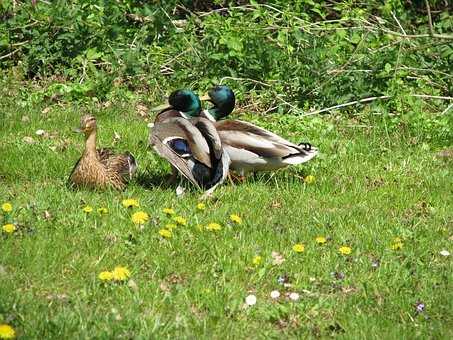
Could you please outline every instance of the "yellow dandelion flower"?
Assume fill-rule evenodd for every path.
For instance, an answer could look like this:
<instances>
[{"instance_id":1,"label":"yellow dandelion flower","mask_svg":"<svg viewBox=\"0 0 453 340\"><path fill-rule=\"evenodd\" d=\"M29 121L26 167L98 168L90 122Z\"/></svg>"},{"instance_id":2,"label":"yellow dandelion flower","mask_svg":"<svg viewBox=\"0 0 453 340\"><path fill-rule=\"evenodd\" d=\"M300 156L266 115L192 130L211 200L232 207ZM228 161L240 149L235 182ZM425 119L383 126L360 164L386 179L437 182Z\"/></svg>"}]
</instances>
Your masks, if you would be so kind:
<instances>
[{"instance_id":1,"label":"yellow dandelion flower","mask_svg":"<svg viewBox=\"0 0 453 340\"><path fill-rule=\"evenodd\" d=\"M130 277L130 272L126 267L118 266L116 267L115 267L112 273L112 276L113 280L118 281L123 281Z\"/></svg>"},{"instance_id":2,"label":"yellow dandelion flower","mask_svg":"<svg viewBox=\"0 0 453 340\"><path fill-rule=\"evenodd\" d=\"M146 223L149 219L149 217L147 213L142 211L137 211L139 212L135 212L132 216L132 219L133 223L138 224L142 224Z\"/></svg>"},{"instance_id":3,"label":"yellow dandelion flower","mask_svg":"<svg viewBox=\"0 0 453 340\"><path fill-rule=\"evenodd\" d=\"M171 230L176 228L177 226L176 224L170 223L168 224L166 224L165 227L167 229L171 231Z\"/></svg>"},{"instance_id":4,"label":"yellow dandelion flower","mask_svg":"<svg viewBox=\"0 0 453 340\"><path fill-rule=\"evenodd\" d=\"M339 252L344 255L347 255L351 254L352 250L351 247L347 246L342 246L339 248Z\"/></svg>"},{"instance_id":5,"label":"yellow dandelion flower","mask_svg":"<svg viewBox=\"0 0 453 340\"><path fill-rule=\"evenodd\" d=\"M168 215L175 215L175 213L174 209L170 208L165 208L161 211L164 211L162 212Z\"/></svg>"},{"instance_id":6,"label":"yellow dandelion flower","mask_svg":"<svg viewBox=\"0 0 453 340\"><path fill-rule=\"evenodd\" d=\"M309 175L305 177L304 180L305 183L310 184L314 183L316 180L315 176L311 175Z\"/></svg>"},{"instance_id":7,"label":"yellow dandelion flower","mask_svg":"<svg viewBox=\"0 0 453 340\"><path fill-rule=\"evenodd\" d=\"M129 198L130 199L125 199L122 201L122 205L127 208L138 207L139 207L139 203L138 200Z\"/></svg>"},{"instance_id":8,"label":"yellow dandelion flower","mask_svg":"<svg viewBox=\"0 0 453 340\"><path fill-rule=\"evenodd\" d=\"M212 222L207 225L206 229L212 231L218 231L222 229L221 225L217 223Z\"/></svg>"},{"instance_id":9,"label":"yellow dandelion flower","mask_svg":"<svg viewBox=\"0 0 453 340\"><path fill-rule=\"evenodd\" d=\"M304 252L305 248L304 244L298 243L296 244L292 247L292 248L294 252L300 253Z\"/></svg>"},{"instance_id":10,"label":"yellow dandelion flower","mask_svg":"<svg viewBox=\"0 0 453 340\"><path fill-rule=\"evenodd\" d=\"M240 224L242 223L242 219L239 215L235 214L231 214L230 217L230 219L233 223Z\"/></svg>"},{"instance_id":11,"label":"yellow dandelion flower","mask_svg":"<svg viewBox=\"0 0 453 340\"><path fill-rule=\"evenodd\" d=\"M403 242L396 242L392 244L391 247L392 250L401 250L403 247Z\"/></svg>"},{"instance_id":12,"label":"yellow dandelion flower","mask_svg":"<svg viewBox=\"0 0 453 340\"><path fill-rule=\"evenodd\" d=\"M11 212L13 208L11 204L12 203L7 202L2 204L1 208L3 212L7 213Z\"/></svg>"},{"instance_id":13,"label":"yellow dandelion flower","mask_svg":"<svg viewBox=\"0 0 453 340\"><path fill-rule=\"evenodd\" d=\"M5 224L4 226L3 224L2 230L6 233L10 234L12 233L17 229L15 225L13 224Z\"/></svg>"},{"instance_id":14,"label":"yellow dandelion flower","mask_svg":"<svg viewBox=\"0 0 453 340\"><path fill-rule=\"evenodd\" d=\"M102 208L98 208L97 211L99 214L104 215L108 213L108 209L104 207L100 207Z\"/></svg>"},{"instance_id":15,"label":"yellow dandelion flower","mask_svg":"<svg viewBox=\"0 0 453 340\"><path fill-rule=\"evenodd\" d=\"M93 210L94 209L90 206L89 205L85 206L82 210L84 210L82 211L88 214L92 212Z\"/></svg>"},{"instance_id":16,"label":"yellow dandelion flower","mask_svg":"<svg viewBox=\"0 0 453 340\"><path fill-rule=\"evenodd\" d=\"M177 224L185 226L186 224L187 226L187 220L181 216L175 216L177 217L173 217L173 222L174 220Z\"/></svg>"},{"instance_id":17,"label":"yellow dandelion flower","mask_svg":"<svg viewBox=\"0 0 453 340\"><path fill-rule=\"evenodd\" d=\"M203 203L198 203L196 207L198 209L196 210L200 210L201 211L206 209L206 205Z\"/></svg>"},{"instance_id":18,"label":"yellow dandelion flower","mask_svg":"<svg viewBox=\"0 0 453 340\"><path fill-rule=\"evenodd\" d=\"M327 241L327 239L326 238L322 236L319 236L315 238L315 240L318 244L322 245L326 243Z\"/></svg>"},{"instance_id":19,"label":"yellow dandelion flower","mask_svg":"<svg viewBox=\"0 0 453 340\"><path fill-rule=\"evenodd\" d=\"M259 266L262 262L262 257L258 255L254 257L252 261L252 262L255 266Z\"/></svg>"},{"instance_id":20,"label":"yellow dandelion flower","mask_svg":"<svg viewBox=\"0 0 453 340\"><path fill-rule=\"evenodd\" d=\"M98 275L98 279L105 282L113 280L113 272L107 271L103 271Z\"/></svg>"},{"instance_id":21,"label":"yellow dandelion flower","mask_svg":"<svg viewBox=\"0 0 453 340\"><path fill-rule=\"evenodd\" d=\"M12 327L7 324L0 324L0 339L13 339L16 337L16 333L13 327Z\"/></svg>"},{"instance_id":22,"label":"yellow dandelion flower","mask_svg":"<svg viewBox=\"0 0 453 340\"><path fill-rule=\"evenodd\" d=\"M172 233L171 230L166 229L162 229L160 230L159 231L159 235L165 238L170 238L172 237Z\"/></svg>"}]
</instances>

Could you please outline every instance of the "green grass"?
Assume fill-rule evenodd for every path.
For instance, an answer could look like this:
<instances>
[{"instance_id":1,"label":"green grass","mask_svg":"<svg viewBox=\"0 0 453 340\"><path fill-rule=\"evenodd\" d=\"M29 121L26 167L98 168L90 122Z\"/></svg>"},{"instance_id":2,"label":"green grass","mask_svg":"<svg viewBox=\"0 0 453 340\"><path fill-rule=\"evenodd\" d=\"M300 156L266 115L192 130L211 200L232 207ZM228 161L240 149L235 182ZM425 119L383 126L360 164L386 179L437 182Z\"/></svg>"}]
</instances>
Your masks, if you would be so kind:
<instances>
[{"instance_id":1,"label":"green grass","mask_svg":"<svg viewBox=\"0 0 453 340\"><path fill-rule=\"evenodd\" d=\"M379 117L373 125L335 116L300 118L284 116L242 116L295 141L310 141L321 149L321 156L304 166L249 177L244 184L220 186L204 212L195 210L200 194L189 187L184 197L176 197L174 188L163 185L169 166L147 147L147 126L131 105L115 104L108 108L88 107L98 118L100 146L111 146L115 131L122 137L114 146L119 150L131 150L140 162L139 178L123 192L72 191L66 188L65 181L82 148L81 136L71 133L83 111L73 106L51 106L49 112L42 113L43 107L23 108L4 98L1 105L3 117L0 133L0 202L11 202L15 209L6 219L20 225L16 234L0 236L0 321L12 325L22 338L55 339L79 338L233 338L329 337L382 339L421 338L451 338L453 334L452 258L439 255L443 248L451 252L452 210L451 161L435 158L439 146L427 144L417 133L388 132ZM138 288L134 289L125 284L101 284L97 277L101 271L109 270L118 265L126 266ZM171 240L163 240L157 233L168 221L162 211L163 207L171 207L189 220L188 227L177 227ZM130 220L130 212L120 204L123 198L138 198L142 210L150 214L150 220L141 231ZM292 303L285 297L273 302L268 294L277 288L280 292L299 292L301 299ZM108 215L83 214L84 205L109 208ZM217 232L197 229L211 222L219 222L224 228ZM279 266L272 264L271 251L280 252L287 260ZM243 308L245 297L255 293L259 302L251 308ZM293 287L285 288L277 282L277 277L287 274ZM244 222L239 227L228 222L231 213L239 214ZM402 250L390 249L395 237L403 238ZM343 244L353 248L350 256L339 254L338 249ZM299 255L291 250L295 243L304 243L305 251ZM320 235L330 238L325 246L317 245L314 238ZM304 184L301 178L309 174L316 176L315 184ZM45 129L53 138L35 136L36 129ZM263 257L262 265L254 266L252 261L257 254ZM416 313L416 302L425 303L425 312ZM23 143L26 136L34 137L36 144ZM22 121L23 116L29 116L29 122Z\"/></svg>"}]
</instances>

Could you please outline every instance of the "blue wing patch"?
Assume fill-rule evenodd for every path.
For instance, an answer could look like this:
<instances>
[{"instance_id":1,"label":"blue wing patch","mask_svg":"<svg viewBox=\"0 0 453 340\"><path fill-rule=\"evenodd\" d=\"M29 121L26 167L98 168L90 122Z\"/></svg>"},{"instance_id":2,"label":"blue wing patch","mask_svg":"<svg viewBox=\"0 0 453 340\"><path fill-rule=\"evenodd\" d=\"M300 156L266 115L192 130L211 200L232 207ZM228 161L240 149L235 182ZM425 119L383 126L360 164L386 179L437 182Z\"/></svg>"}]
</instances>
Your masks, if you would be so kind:
<instances>
[{"instance_id":1,"label":"blue wing patch","mask_svg":"<svg viewBox=\"0 0 453 340\"><path fill-rule=\"evenodd\" d=\"M168 141L167 144L170 148L178 154L182 156L182 157L189 156L191 152L190 148L186 140L185 140L181 138L175 138L173 139Z\"/></svg>"}]
</instances>

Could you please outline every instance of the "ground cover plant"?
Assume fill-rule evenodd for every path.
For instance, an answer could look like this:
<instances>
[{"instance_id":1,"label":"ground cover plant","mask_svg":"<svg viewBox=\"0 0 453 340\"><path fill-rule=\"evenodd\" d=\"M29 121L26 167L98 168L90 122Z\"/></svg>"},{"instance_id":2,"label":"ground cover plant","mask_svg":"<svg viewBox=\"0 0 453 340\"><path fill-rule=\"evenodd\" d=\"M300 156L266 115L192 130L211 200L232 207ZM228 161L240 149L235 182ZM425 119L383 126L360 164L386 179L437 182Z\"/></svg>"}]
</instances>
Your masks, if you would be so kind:
<instances>
[{"instance_id":1,"label":"ground cover plant","mask_svg":"<svg viewBox=\"0 0 453 340\"><path fill-rule=\"evenodd\" d=\"M386 5L328 1L214 2L83 2L5 1L0 4L0 69L0 226L0 337L14 336L26 338L243 338L286 337L401 338L452 338L452 302L452 134L451 13L443 0L429 2L430 17L425 2L388 1ZM319 157L303 166L252 176L235 186L226 184L217 189L213 199L200 201L200 193L189 186L181 197L164 181L171 168L147 146L148 124L153 118L149 108L162 102L165 95L180 87L191 87L200 93L220 81L228 84L239 94L234 117L252 122L296 142L308 140L320 149ZM73 191L66 186L67 177L82 149L82 137L71 132L84 113L93 113L98 120L100 144L134 152L139 164L138 177L123 191Z\"/></svg>"}]
</instances>

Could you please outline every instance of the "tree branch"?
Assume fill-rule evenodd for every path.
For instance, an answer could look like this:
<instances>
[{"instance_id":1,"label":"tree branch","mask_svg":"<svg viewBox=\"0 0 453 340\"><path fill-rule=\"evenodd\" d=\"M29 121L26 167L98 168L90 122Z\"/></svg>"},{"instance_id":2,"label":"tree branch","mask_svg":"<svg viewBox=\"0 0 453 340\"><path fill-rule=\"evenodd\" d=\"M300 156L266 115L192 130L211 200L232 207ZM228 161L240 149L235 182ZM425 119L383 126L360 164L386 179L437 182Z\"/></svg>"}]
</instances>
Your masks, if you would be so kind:
<instances>
[{"instance_id":1,"label":"tree branch","mask_svg":"<svg viewBox=\"0 0 453 340\"><path fill-rule=\"evenodd\" d=\"M431 37L432 36L434 36L434 31L433 27L432 20L431 12L428 0L425 0L426 8L427 8L428 20L430 32Z\"/></svg>"},{"instance_id":2,"label":"tree branch","mask_svg":"<svg viewBox=\"0 0 453 340\"><path fill-rule=\"evenodd\" d=\"M363 99L337 105L323 109L310 112L304 114L301 116L307 116L321 113L340 108L358 104L370 102L375 100L384 99L388 99L392 97L393 96L386 95L384 96L380 96L365 98ZM430 99L453 100L453 97L443 96L437 96L422 94L411 94L408 96L412 97L425 98ZM445 111L444 112L448 111L450 107Z\"/></svg>"}]
</instances>

